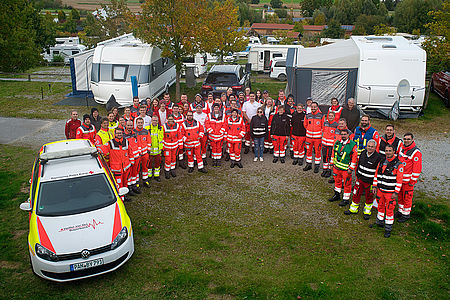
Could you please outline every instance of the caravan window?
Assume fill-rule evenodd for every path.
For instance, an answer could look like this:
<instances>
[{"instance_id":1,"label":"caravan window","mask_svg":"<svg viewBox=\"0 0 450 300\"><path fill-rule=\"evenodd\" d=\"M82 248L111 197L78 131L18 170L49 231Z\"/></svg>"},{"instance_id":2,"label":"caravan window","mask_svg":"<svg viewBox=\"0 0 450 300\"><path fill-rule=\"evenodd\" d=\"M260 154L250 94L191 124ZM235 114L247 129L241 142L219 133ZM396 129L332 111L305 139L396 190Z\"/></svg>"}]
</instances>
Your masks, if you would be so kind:
<instances>
[{"instance_id":1,"label":"caravan window","mask_svg":"<svg viewBox=\"0 0 450 300\"><path fill-rule=\"evenodd\" d=\"M100 75L99 80L102 81L111 81L112 64L101 64L100 67Z\"/></svg>"},{"instance_id":2,"label":"caravan window","mask_svg":"<svg viewBox=\"0 0 450 300\"><path fill-rule=\"evenodd\" d=\"M140 84L144 83L148 83L149 81L149 70L150 66L148 65L144 66L140 66L139 76L138 83Z\"/></svg>"},{"instance_id":3,"label":"caravan window","mask_svg":"<svg viewBox=\"0 0 450 300\"><path fill-rule=\"evenodd\" d=\"M125 81L127 76L128 66L124 65L113 65L112 72L112 80L115 81Z\"/></svg>"},{"instance_id":4,"label":"caravan window","mask_svg":"<svg viewBox=\"0 0 450 300\"><path fill-rule=\"evenodd\" d=\"M182 58L183 63L194 63L194 57L192 56L190 57L186 57Z\"/></svg>"},{"instance_id":5,"label":"caravan window","mask_svg":"<svg viewBox=\"0 0 450 300\"><path fill-rule=\"evenodd\" d=\"M151 67L152 73L151 71L152 76L156 76L156 67L154 62L151 66Z\"/></svg>"},{"instance_id":6,"label":"caravan window","mask_svg":"<svg viewBox=\"0 0 450 300\"><path fill-rule=\"evenodd\" d=\"M59 53L59 51L55 50L53 50L53 54L56 55L60 54Z\"/></svg>"},{"instance_id":7,"label":"caravan window","mask_svg":"<svg viewBox=\"0 0 450 300\"><path fill-rule=\"evenodd\" d=\"M74 55L80 52L77 50L73 51L72 50L72 55Z\"/></svg>"},{"instance_id":8,"label":"caravan window","mask_svg":"<svg viewBox=\"0 0 450 300\"><path fill-rule=\"evenodd\" d=\"M260 52L260 60L263 61L264 55L264 53L262 52Z\"/></svg>"},{"instance_id":9,"label":"caravan window","mask_svg":"<svg viewBox=\"0 0 450 300\"><path fill-rule=\"evenodd\" d=\"M168 58L163 57L162 59L162 63L163 69L168 63Z\"/></svg>"},{"instance_id":10,"label":"caravan window","mask_svg":"<svg viewBox=\"0 0 450 300\"><path fill-rule=\"evenodd\" d=\"M273 58L281 57L284 56L280 53L274 53L273 56Z\"/></svg>"},{"instance_id":11,"label":"caravan window","mask_svg":"<svg viewBox=\"0 0 450 300\"><path fill-rule=\"evenodd\" d=\"M93 82L98 82L99 80L99 66L101 66L97 63L93 63L92 65L91 80Z\"/></svg>"}]
</instances>

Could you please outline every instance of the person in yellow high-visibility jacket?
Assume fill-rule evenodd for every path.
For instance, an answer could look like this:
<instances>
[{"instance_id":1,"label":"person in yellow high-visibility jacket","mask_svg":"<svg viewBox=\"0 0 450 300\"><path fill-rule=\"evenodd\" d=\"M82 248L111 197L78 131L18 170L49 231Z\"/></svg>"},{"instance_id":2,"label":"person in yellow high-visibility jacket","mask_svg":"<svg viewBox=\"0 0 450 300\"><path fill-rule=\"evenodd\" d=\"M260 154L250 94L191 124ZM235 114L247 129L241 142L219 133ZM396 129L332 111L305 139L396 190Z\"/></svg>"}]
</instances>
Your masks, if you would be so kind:
<instances>
[{"instance_id":1,"label":"person in yellow high-visibility jacket","mask_svg":"<svg viewBox=\"0 0 450 300\"><path fill-rule=\"evenodd\" d=\"M154 115L150 125L145 127L150 133L151 137L151 146L149 150L149 178L154 177L157 182L161 181L160 177L161 155L163 147L164 131L163 127L158 124L158 116Z\"/></svg>"}]
</instances>

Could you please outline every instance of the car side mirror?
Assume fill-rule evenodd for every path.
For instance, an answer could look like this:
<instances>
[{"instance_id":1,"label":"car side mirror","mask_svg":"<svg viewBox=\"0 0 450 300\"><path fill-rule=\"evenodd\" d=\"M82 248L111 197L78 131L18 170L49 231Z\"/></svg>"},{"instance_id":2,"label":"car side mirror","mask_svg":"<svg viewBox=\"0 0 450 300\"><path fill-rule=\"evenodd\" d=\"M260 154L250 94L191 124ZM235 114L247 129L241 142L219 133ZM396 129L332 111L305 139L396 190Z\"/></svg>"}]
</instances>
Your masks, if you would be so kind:
<instances>
[{"instance_id":1,"label":"car side mirror","mask_svg":"<svg viewBox=\"0 0 450 300\"><path fill-rule=\"evenodd\" d=\"M128 194L129 190L127 187L123 187L119 189L119 196L123 196L127 194Z\"/></svg>"},{"instance_id":2,"label":"car side mirror","mask_svg":"<svg viewBox=\"0 0 450 300\"><path fill-rule=\"evenodd\" d=\"M32 207L31 209L31 203L29 202L24 202L20 204L20 209L24 211L31 211Z\"/></svg>"}]
</instances>

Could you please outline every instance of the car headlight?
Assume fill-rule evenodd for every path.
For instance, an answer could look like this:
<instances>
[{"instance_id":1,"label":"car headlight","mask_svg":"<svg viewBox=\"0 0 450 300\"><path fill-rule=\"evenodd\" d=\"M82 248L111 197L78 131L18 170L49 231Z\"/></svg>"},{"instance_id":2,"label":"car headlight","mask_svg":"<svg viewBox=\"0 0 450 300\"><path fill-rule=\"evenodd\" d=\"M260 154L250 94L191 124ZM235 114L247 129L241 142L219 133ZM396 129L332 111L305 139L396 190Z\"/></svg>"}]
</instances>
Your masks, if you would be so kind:
<instances>
[{"instance_id":1,"label":"car headlight","mask_svg":"<svg viewBox=\"0 0 450 300\"><path fill-rule=\"evenodd\" d=\"M52 261L58 261L58 256L53 252L44 247L38 243L36 243L35 247L35 251L37 255L37 256L45 260Z\"/></svg>"},{"instance_id":2,"label":"car headlight","mask_svg":"<svg viewBox=\"0 0 450 300\"><path fill-rule=\"evenodd\" d=\"M123 227L121 231L118 234L114 240L111 245L111 250L115 249L116 248L122 244L126 240L128 236L128 232L126 227Z\"/></svg>"}]
</instances>

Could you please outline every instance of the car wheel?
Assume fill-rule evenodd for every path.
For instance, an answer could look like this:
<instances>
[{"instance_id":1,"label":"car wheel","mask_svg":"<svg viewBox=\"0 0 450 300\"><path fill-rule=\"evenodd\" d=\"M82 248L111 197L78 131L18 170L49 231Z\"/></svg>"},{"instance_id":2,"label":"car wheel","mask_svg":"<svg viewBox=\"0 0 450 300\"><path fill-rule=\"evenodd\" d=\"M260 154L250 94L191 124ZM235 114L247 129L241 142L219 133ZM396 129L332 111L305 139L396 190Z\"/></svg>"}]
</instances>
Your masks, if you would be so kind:
<instances>
[{"instance_id":1,"label":"car wheel","mask_svg":"<svg viewBox=\"0 0 450 300\"><path fill-rule=\"evenodd\" d=\"M278 76L278 80L283 81L287 80L286 79L286 75L285 74L281 74Z\"/></svg>"}]
</instances>

